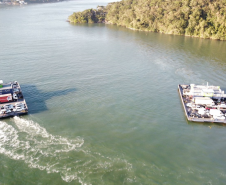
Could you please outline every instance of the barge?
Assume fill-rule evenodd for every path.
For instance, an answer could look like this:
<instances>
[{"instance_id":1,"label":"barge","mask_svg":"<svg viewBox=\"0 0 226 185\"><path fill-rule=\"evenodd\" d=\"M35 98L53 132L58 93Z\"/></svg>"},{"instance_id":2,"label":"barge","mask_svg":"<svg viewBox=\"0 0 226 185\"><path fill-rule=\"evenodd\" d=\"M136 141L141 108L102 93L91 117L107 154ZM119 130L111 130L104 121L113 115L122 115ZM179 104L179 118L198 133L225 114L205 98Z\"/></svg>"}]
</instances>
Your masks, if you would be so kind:
<instances>
[{"instance_id":1,"label":"barge","mask_svg":"<svg viewBox=\"0 0 226 185\"><path fill-rule=\"evenodd\" d=\"M207 82L207 85L197 85L193 84L187 85L178 85L178 89L180 98L182 103L187 120L195 122L204 122L221 123L226 124L226 94L221 90L219 86L209 86Z\"/></svg>"},{"instance_id":2,"label":"barge","mask_svg":"<svg viewBox=\"0 0 226 185\"><path fill-rule=\"evenodd\" d=\"M25 100L22 93L21 88L18 82L17 81L8 83L3 83L2 79L1 81L0 79L0 119L3 118L17 116L28 113L28 108Z\"/></svg>"}]
</instances>

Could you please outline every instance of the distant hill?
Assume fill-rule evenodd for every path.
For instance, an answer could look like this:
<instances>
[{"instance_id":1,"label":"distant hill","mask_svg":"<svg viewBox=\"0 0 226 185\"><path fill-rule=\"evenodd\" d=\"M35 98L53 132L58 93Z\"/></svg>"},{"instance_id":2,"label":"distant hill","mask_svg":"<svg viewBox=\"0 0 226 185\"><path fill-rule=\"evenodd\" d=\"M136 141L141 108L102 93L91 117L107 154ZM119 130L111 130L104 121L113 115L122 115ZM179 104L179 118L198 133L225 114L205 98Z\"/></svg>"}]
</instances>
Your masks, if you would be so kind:
<instances>
[{"instance_id":1,"label":"distant hill","mask_svg":"<svg viewBox=\"0 0 226 185\"><path fill-rule=\"evenodd\" d=\"M25 2L32 3L47 3L54 2L65 1L63 0L24 0Z\"/></svg>"},{"instance_id":2,"label":"distant hill","mask_svg":"<svg viewBox=\"0 0 226 185\"><path fill-rule=\"evenodd\" d=\"M98 7L98 9L92 9L81 12L73 13L68 20L73 23L86 23L104 22L138 30L158 32L169 34L183 35L190 36L223 40L226 40L226 0L123 0L119 2L110 3L105 7Z\"/></svg>"},{"instance_id":3,"label":"distant hill","mask_svg":"<svg viewBox=\"0 0 226 185\"><path fill-rule=\"evenodd\" d=\"M45 3L56 2L65 1L63 0L20 0L28 3ZM2 3L6 2L7 4L7 2L12 3L18 3L19 4L18 0L0 0L0 2L4 2Z\"/></svg>"}]
</instances>

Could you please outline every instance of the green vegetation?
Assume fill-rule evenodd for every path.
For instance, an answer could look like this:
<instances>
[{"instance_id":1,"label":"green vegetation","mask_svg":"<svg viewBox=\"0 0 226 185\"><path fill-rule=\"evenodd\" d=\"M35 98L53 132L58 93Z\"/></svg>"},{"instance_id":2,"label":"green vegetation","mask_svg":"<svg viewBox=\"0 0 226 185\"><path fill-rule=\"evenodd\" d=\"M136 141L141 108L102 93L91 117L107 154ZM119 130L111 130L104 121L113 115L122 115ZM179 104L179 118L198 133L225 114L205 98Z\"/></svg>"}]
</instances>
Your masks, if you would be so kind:
<instances>
[{"instance_id":1,"label":"green vegetation","mask_svg":"<svg viewBox=\"0 0 226 185\"><path fill-rule=\"evenodd\" d=\"M107 11L105 7L102 6L98 6L97 9L89 9L82 12L73 13L69 18L68 17L69 22L74 23L104 23L105 21Z\"/></svg>"},{"instance_id":2,"label":"green vegetation","mask_svg":"<svg viewBox=\"0 0 226 185\"><path fill-rule=\"evenodd\" d=\"M87 23L104 22L118 25L137 30L159 32L169 34L183 35L190 36L215 39L226 40L226 0L123 0L119 2L110 3L105 7L96 10L90 9L83 12L74 13L69 17L69 21L75 23Z\"/></svg>"}]
</instances>

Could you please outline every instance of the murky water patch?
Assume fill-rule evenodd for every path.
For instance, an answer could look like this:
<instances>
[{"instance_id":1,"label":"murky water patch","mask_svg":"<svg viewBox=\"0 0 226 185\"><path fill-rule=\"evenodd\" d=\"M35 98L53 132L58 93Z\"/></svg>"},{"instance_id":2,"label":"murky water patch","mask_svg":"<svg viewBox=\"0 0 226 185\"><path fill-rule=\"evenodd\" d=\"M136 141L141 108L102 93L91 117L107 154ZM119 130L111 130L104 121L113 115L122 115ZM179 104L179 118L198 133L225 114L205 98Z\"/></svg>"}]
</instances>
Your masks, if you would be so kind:
<instances>
[{"instance_id":1,"label":"murky water patch","mask_svg":"<svg viewBox=\"0 0 226 185\"><path fill-rule=\"evenodd\" d=\"M132 165L125 160L120 158L115 158L107 157L98 152L92 151L85 147L83 147L84 139L79 137L73 140L70 140L66 138L48 133L45 128L41 127L38 123L36 123L31 120L27 120L17 117L13 118L16 128L3 121L0 121L0 153L5 155L10 158L16 160L23 160L31 168L37 168L41 170L46 170L47 173L59 173L62 179L67 182L75 180L82 184L92 184L92 176L97 176L95 177L101 184L103 176L109 173L113 173L116 175L123 174L129 182L133 178L130 173L132 170Z\"/></svg>"}]
</instances>

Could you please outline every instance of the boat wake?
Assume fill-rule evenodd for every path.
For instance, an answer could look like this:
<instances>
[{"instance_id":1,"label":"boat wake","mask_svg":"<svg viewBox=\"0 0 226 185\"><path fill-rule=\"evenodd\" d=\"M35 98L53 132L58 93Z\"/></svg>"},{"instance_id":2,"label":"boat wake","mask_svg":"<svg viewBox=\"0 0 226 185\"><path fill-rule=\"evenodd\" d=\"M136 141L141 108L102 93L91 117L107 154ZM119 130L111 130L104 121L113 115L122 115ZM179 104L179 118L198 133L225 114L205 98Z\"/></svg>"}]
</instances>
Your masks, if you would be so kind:
<instances>
[{"instance_id":1,"label":"boat wake","mask_svg":"<svg viewBox=\"0 0 226 185\"><path fill-rule=\"evenodd\" d=\"M117 158L106 157L97 152L87 149L83 146L84 142L84 138L77 137L76 139L72 140L59 136L55 136L47 132L45 128L41 127L39 124L32 121L23 119L18 117L14 117L13 120L14 125L7 124L6 122L0 121L0 154L3 154L14 160L23 160L31 168L37 168L41 170L45 170L49 173L59 173L62 179L67 182L75 180L82 184L91 184L93 179L98 183L97 177L99 177L99 184L103 184L104 176L110 172L117 176L125 175L125 182L127 180L131 182L133 178L130 174L132 167L132 165L125 160Z\"/></svg>"}]
</instances>

